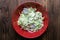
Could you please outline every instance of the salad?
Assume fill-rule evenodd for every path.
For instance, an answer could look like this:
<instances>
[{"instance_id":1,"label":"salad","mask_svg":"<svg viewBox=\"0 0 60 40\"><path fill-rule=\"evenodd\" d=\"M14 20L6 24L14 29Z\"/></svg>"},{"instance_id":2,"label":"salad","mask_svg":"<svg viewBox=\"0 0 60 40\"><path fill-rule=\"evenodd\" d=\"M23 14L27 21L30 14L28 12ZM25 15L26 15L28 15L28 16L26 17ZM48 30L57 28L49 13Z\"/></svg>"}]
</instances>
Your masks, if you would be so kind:
<instances>
[{"instance_id":1,"label":"salad","mask_svg":"<svg viewBox=\"0 0 60 40\"><path fill-rule=\"evenodd\" d=\"M17 24L21 26L22 29L27 31L31 33L37 32L39 30L44 26L43 22L44 18L42 15L42 13L38 11L35 11L38 9L34 8L30 7L31 8L24 8L21 13L18 19Z\"/></svg>"}]
</instances>

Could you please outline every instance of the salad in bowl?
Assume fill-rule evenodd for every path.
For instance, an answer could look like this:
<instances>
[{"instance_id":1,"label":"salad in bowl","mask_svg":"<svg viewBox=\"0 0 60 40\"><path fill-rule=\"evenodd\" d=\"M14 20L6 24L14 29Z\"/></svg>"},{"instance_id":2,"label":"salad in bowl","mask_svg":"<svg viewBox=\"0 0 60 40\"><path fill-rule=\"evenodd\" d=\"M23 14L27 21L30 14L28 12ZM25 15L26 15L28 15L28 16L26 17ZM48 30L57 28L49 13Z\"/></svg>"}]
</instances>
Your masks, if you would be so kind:
<instances>
[{"instance_id":1,"label":"salad in bowl","mask_svg":"<svg viewBox=\"0 0 60 40\"><path fill-rule=\"evenodd\" d=\"M48 20L49 22L48 17L48 13L43 6L38 3L34 2L28 2L24 3L16 7L13 12L12 17L12 22L13 28L17 33L18 34L23 37L28 38L35 38L42 35L46 30L48 26Z\"/></svg>"},{"instance_id":2,"label":"salad in bowl","mask_svg":"<svg viewBox=\"0 0 60 40\"><path fill-rule=\"evenodd\" d=\"M43 23L44 17L42 17L42 13L38 11L35 11L38 9L34 8L30 7L31 8L24 8L19 17L17 23L19 26L20 24L22 29L27 31L31 33L35 32L42 28L44 25ZM20 13L20 12L19 11L19 13Z\"/></svg>"}]
</instances>

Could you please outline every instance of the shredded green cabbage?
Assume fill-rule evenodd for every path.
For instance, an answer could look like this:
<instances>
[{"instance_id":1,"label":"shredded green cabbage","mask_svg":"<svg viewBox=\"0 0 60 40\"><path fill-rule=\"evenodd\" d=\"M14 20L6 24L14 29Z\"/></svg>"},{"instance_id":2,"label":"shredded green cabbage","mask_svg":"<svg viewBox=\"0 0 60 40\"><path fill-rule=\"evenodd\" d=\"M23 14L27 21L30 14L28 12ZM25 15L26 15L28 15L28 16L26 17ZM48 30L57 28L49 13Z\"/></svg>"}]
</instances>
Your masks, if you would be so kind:
<instances>
[{"instance_id":1,"label":"shredded green cabbage","mask_svg":"<svg viewBox=\"0 0 60 40\"><path fill-rule=\"evenodd\" d=\"M37 9L35 8L29 7L31 8L24 8L19 17L17 22L19 26L20 24L21 26L21 28L28 31L28 32L32 33L37 31L43 27L45 25L43 23L44 17L42 17L42 13L38 11L36 12Z\"/></svg>"}]
</instances>

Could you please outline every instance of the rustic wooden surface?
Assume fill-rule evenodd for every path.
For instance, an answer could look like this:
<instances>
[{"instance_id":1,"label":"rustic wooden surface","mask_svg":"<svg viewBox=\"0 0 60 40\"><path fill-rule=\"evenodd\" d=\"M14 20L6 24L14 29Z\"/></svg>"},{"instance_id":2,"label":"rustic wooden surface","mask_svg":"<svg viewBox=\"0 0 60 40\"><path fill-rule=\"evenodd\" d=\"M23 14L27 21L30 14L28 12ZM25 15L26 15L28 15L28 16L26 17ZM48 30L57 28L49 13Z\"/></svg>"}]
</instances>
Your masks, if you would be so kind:
<instances>
[{"instance_id":1,"label":"rustic wooden surface","mask_svg":"<svg viewBox=\"0 0 60 40\"><path fill-rule=\"evenodd\" d=\"M49 1L46 0L42 1L44 0L0 0L0 40L36 40L34 39L41 40L60 40L60 1L59 3L60 0L47 0ZM25 2L29 2L27 1L31 1L39 3L43 5L44 7L46 5L47 10L48 8L49 20L49 24L48 28L45 33L41 36L37 38L33 39L27 39L22 37L18 35L12 27L11 20L11 16L13 11L15 7ZM48 4L47 5L45 4L46 2L47 1Z\"/></svg>"}]
</instances>

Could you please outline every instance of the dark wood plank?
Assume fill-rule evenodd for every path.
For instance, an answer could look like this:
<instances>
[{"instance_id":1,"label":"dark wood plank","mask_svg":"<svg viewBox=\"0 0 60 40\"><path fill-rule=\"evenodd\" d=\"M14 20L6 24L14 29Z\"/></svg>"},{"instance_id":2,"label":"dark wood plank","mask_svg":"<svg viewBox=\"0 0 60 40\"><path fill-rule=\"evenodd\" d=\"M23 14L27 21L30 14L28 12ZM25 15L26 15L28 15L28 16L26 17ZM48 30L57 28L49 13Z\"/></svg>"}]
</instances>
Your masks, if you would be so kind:
<instances>
[{"instance_id":1,"label":"dark wood plank","mask_svg":"<svg viewBox=\"0 0 60 40\"><path fill-rule=\"evenodd\" d=\"M1 15L0 20L0 31L1 37L0 35L1 38L0 39L3 40L16 40L15 32L12 27L11 22L11 11L13 7L10 0L1 0L0 5L0 12L1 10L0 15ZM16 3L15 0L12 2L14 3ZM15 6L17 4L13 5ZM12 8L9 7L11 6ZM11 4L12 5L10 5L10 4Z\"/></svg>"}]
</instances>

